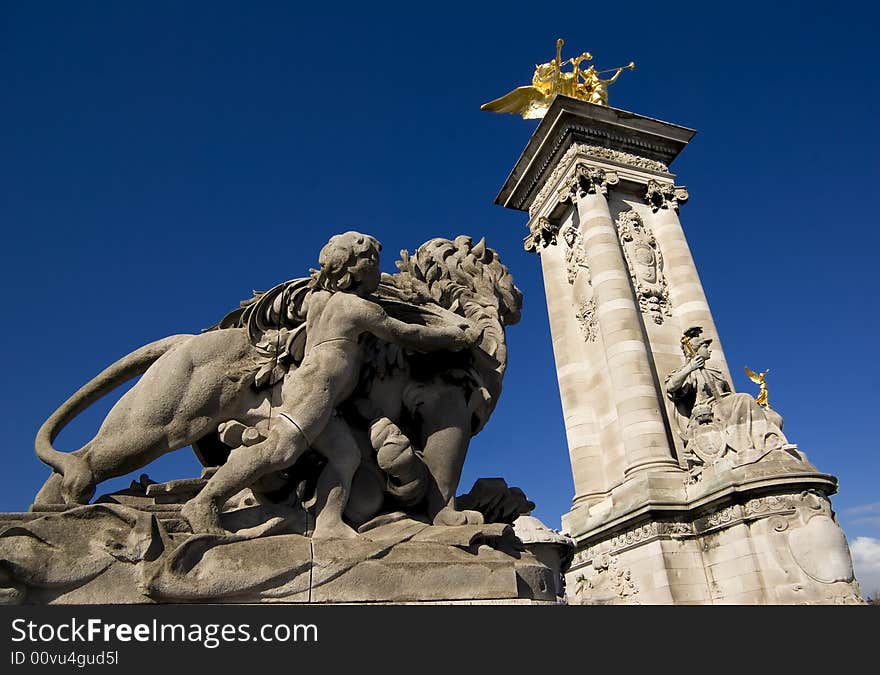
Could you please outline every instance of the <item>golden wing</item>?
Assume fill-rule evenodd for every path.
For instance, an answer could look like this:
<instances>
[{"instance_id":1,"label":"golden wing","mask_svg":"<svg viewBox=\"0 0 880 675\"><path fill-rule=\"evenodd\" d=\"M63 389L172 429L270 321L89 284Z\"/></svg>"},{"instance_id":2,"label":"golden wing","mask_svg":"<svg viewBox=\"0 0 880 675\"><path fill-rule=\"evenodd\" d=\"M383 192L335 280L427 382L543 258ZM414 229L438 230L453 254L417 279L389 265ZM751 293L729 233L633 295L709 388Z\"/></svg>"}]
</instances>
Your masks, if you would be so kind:
<instances>
[{"instance_id":1,"label":"golden wing","mask_svg":"<svg viewBox=\"0 0 880 675\"><path fill-rule=\"evenodd\" d=\"M762 376L756 373L746 366L744 369L746 374L750 380L756 384L761 384L763 380Z\"/></svg>"},{"instance_id":2,"label":"golden wing","mask_svg":"<svg viewBox=\"0 0 880 675\"><path fill-rule=\"evenodd\" d=\"M499 98L482 105L481 110L492 112L518 114L525 119L539 119L544 117L554 96L546 96L542 94L533 86L522 86Z\"/></svg>"}]
</instances>

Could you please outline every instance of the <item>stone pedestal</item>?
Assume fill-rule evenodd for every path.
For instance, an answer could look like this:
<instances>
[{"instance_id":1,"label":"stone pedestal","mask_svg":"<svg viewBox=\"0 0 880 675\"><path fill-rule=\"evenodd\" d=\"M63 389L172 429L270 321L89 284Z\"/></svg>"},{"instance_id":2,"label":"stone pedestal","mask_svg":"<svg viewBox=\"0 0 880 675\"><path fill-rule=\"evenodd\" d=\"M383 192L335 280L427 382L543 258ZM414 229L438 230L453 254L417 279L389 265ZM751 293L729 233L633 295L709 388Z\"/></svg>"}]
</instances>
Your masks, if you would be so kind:
<instances>
[{"instance_id":1,"label":"stone pedestal","mask_svg":"<svg viewBox=\"0 0 880 675\"><path fill-rule=\"evenodd\" d=\"M561 604L565 594L562 570L571 558L572 542L528 515L521 516L513 525L501 523L435 526L400 512L383 515L362 526L352 539L313 538L314 516L307 510L279 504L258 504L248 491L221 516L227 535L194 534L175 500L185 497L202 479L143 485L136 482L127 490L104 496L95 504L72 507L43 505L28 513L0 513L0 604L160 604L164 603L423 604Z\"/></svg>"},{"instance_id":2,"label":"stone pedestal","mask_svg":"<svg viewBox=\"0 0 880 675\"><path fill-rule=\"evenodd\" d=\"M620 110L557 96L501 190L495 203L529 213L525 248L540 255L575 489L571 511L563 517L563 527L578 545L566 580L571 603L771 603L851 601L859 597L846 541L831 512L829 497L836 489L836 478L819 472L785 439L772 451L723 452L695 469L687 431L667 392L666 379L687 361L681 335L695 325L712 339L711 367L748 411L750 404L733 392L729 369L699 277L679 220L679 207L687 201L688 191L676 182L668 167L695 134L693 130Z\"/></svg>"}]
</instances>

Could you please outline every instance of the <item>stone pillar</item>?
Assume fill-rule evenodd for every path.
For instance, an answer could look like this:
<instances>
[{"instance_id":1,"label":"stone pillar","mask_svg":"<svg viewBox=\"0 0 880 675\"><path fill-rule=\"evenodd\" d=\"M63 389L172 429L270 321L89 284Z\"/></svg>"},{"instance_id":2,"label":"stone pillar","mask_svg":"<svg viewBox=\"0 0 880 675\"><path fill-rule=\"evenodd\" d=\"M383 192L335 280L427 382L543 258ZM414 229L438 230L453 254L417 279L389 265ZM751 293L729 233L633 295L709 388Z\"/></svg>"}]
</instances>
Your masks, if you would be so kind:
<instances>
[{"instance_id":1,"label":"stone pillar","mask_svg":"<svg viewBox=\"0 0 880 675\"><path fill-rule=\"evenodd\" d=\"M640 471L655 470L679 470L679 466L672 453L664 420L659 408L660 402L642 327L638 307L606 197L609 186L617 184L619 179L616 173L577 163L573 178L562 199L576 203L579 226L586 263L589 268L596 299L598 323L610 375L612 395L617 412L625 453L625 477Z\"/></svg>"},{"instance_id":2,"label":"stone pillar","mask_svg":"<svg viewBox=\"0 0 880 675\"><path fill-rule=\"evenodd\" d=\"M708 409L715 419L705 419L707 403L674 409L667 397L664 380L685 365L680 342L684 330L698 325L713 342L711 364L717 379L732 385L717 331L676 210L688 197L667 167L696 133L689 129L622 111L557 95L498 195L496 204L530 213L526 248L540 252L576 494L570 512L562 516L562 525L577 546L565 578L569 602L584 604L755 604L860 602L846 539L835 519L829 498L838 488L834 476L820 472L793 444L767 445L767 437L751 436L752 447L717 446L737 419L725 416L723 405ZM771 425L779 414L764 410L747 394L731 392L726 402Z\"/></svg>"},{"instance_id":3,"label":"stone pillar","mask_svg":"<svg viewBox=\"0 0 880 675\"><path fill-rule=\"evenodd\" d=\"M728 366L720 343L720 339L693 259L679 219L679 204L685 203L689 196L684 187L649 179L647 186L645 198L653 213L650 223L655 237L663 253L672 311L682 329L694 326L702 326L706 332L714 337L712 363L732 382Z\"/></svg>"},{"instance_id":4,"label":"stone pillar","mask_svg":"<svg viewBox=\"0 0 880 675\"><path fill-rule=\"evenodd\" d=\"M583 395L588 387L590 375L584 355L582 337L571 317L571 308L575 302L572 285L567 280L567 263L563 249L558 243L560 225L542 217L535 220L524 243L525 250L539 254L541 261L552 341L575 491L574 503L591 503L606 492L602 472L595 469L601 457L601 449L596 428L594 411Z\"/></svg>"}]
</instances>

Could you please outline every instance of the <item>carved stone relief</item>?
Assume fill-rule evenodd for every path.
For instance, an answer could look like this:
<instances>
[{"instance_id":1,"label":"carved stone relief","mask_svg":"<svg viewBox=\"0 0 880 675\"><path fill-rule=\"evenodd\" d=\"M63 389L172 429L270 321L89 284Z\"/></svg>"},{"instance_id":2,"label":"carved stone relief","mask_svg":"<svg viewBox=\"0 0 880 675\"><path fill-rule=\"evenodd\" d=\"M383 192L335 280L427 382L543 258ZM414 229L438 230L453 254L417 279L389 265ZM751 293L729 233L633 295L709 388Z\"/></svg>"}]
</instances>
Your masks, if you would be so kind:
<instances>
[{"instance_id":1,"label":"carved stone relief","mask_svg":"<svg viewBox=\"0 0 880 675\"><path fill-rule=\"evenodd\" d=\"M863 604L854 575L852 560L844 533L837 523L828 498L820 491L812 489L797 494L785 495L770 503L770 498L755 499L746 504L745 513L757 513L766 518L766 528L771 550L780 571L792 582L775 588L777 602L805 604ZM777 511L768 516L768 512Z\"/></svg>"},{"instance_id":2,"label":"carved stone relief","mask_svg":"<svg viewBox=\"0 0 880 675\"><path fill-rule=\"evenodd\" d=\"M586 257L582 242L582 237L578 229L572 226L568 226L563 232L563 238L567 246L566 254L567 272L567 277L569 284L574 284L578 274L582 270L584 271L587 283L590 283L589 268L586 262Z\"/></svg>"},{"instance_id":3,"label":"carved stone relief","mask_svg":"<svg viewBox=\"0 0 880 675\"><path fill-rule=\"evenodd\" d=\"M578 308L575 317L585 342L592 343L596 341L598 336L598 328L596 312L596 302L594 297L583 301Z\"/></svg>"},{"instance_id":4,"label":"carved stone relief","mask_svg":"<svg viewBox=\"0 0 880 675\"><path fill-rule=\"evenodd\" d=\"M579 575L575 580L574 596L578 604L639 604L635 597L639 592L639 588L632 576L631 569L620 566L617 557L606 554L602 554L593 558L591 569L585 574Z\"/></svg>"},{"instance_id":5,"label":"carved stone relief","mask_svg":"<svg viewBox=\"0 0 880 675\"><path fill-rule=\"evenodd\" d=\"M562 237L566 244L566 257L567 279L569 284L575 284L579 274L583 274L583 278L589 293L591 286L590 270L586 262L586 257L582 242L582 237L577 227L569 226L562 231ZM597 309L595 297L591 295L580 301L576 308L575 317L579 328L586 342L595 342L598 336Z\"/></svg>"},{"instance_id":6,"label":"carved stone relief","mask_svg":"<svg viewBox=\"0 0 880 675\"><path fill-rule=\"evenodd\" d=\"M663 270L663 259L655 238L636 211L631 210L619 214L617 221L618 234L627 261L633 286L642 312L651 317L655 324L662 324L665 316L671 316L667 286Z\"/></svg>"},{"instance_id":7,"label":"carved stone relief","mask_svg":"<svg viewBox=\"0 0 880 675\"><path fill-rule=\"evenodd\" d=\"M648 181L646 195L646 202L655 213L661 209L672 209L677 211L679 206L687 201L689 196L687 190L684 186L675 186L671 183L662 183L652 179Z\"/></svg>"},{"instance_id":8,"label":"carved stone relief","mask_svg":"<svg viewBox=\"0 0 880 675\"><path fill-rule=\"evenodd\" d=\"M703 551L741 541L742 536L747 537L756 560L765 575L767 602L787 604L863 604L845 537L836 520L827 496L819 489L756 497L737 503L731 503L694 517L649 521L616 533L611 537L584 547L574 555L569 569L573 604L631 604L639 592L638 578L618 563L626 552L659 540L693 540ZM727 595L713 595L716 602L726 602ZM741 534L721 534L739 526ZM682 550L695 550L686 546Z\"/></svg>"},{"instance_id":9,"label":"carved stone relief","mask_svg":"<svg viewBox=\"0 0 880 675\"><path fill-rule=\"evenodd\" d=\"M801 493L794 501L796 513L794 518L780 519L779 527L774 527L776 531L782 532L793 526L787 537L789 551L800 569L810 578L820 583L829 584L837 582L848 582L853 580L853 569L851 557L844 534L833 518L830 502L824 495L815 490L809 490Z\"/></svg>"}]
</instances>

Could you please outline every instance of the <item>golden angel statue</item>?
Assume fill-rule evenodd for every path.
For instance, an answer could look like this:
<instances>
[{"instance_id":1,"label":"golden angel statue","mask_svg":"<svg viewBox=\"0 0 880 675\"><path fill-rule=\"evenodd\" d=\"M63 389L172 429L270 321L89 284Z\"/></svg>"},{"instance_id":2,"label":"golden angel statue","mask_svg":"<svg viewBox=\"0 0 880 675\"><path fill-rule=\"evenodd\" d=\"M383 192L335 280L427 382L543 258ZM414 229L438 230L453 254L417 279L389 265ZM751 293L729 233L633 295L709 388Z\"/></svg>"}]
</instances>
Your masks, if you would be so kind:
<instances>
[{"instance_id":1,"label":"golden angel statue","mask_svg":"<svg viewBox=\"0 0 880 675\"><path fill-rule=\"evenodd\" d=\"M608 86L617 80L624 69L635 69L634 61L625 66L599 71L592 66L583 71L581 64L592 59L592 55L588 52L562 62L561 53L564 42L560 37L557 41L556 58L546 63L536 65L531 86L522 86L497 99L481 105L481 110L493 112L519 114L525 119L542 119L556 95L559 94L601 105L608 105ZM603 80L599 74L616 71L611 78ZM573 70L566 72L561 69L570 64Z\"/></svg>"},{"instance_id":2,"label":"golden angel statue","mask_svg":"<svg viewBox=\"0 0 880 675\"><path fill-rule=\"evenodd\" d=\"M766 383L766 374L769 373L769 370L759 373L755 372L746 366L744 369L746 374L751 381L759 386L759 393L756 398L756 402L763 407L769 407L768 394L768 389Z\"/></svg>"}]
</instances>

